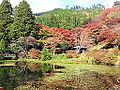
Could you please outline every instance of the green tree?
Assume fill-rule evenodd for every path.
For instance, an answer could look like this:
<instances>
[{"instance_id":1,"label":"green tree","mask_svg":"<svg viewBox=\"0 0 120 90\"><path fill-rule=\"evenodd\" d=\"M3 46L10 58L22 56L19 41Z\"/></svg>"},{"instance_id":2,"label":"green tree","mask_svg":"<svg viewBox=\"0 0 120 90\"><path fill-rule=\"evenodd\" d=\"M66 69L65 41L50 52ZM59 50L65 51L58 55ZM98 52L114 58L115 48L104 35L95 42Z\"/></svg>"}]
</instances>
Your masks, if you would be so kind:
<instances>
[{"instance_id":1,"label":"green tree","mask_svg":"<svg viewBox=\"0 0 120 90\"><path fill-rule=\"evenodd\" d=\"M0 42L0 53L3 53L5 49L5 43L4 39L1 39Z\"/></svg>"},{"instance_id":2,"label":"green tree","mask_svg":"<svg viewBox=\"0 0 120 90\"><path fill-rule=\"evenodd\" d=\"M92 18L96 15L98 15L101 11L102 13L103 9L87 9L81 10L65 9L58 9L50 12L46 12L48 13L38 16L36 16L36 22L37 24L41 24L45 26L53 27L62 28L68 29L70 30L76 27L81 27L79 26L83 25L83 22L88 19L91 18Z\"/></svg>"},{"instance_id":3,"label":"green tree","mask_svg":"<svg viewBox=\"0 0 120 90\"><path fill-rule=\"evenodd\" d=\"M5 32L5 28L4 27L0 25L0 39L3 39L5 37L4 30Z\"/></svg>"},{"instance_id":4,"label":"green tree","mask_svg":"<svg viewBox=\"0 0 120 90\"><path fill-rule=\"evenodd\" d=\"M63 51L63 52L69 48L69 44L66 42L64 42L60 44L60 46Z\"/></svg>"},{"instance_id":5,"label":"green tree","mask_svg":"<svg viewBox=\"0 0 120 90\"><path fill-rule=\"evenodd\" d=\"M46 63L41 63L41 69L42 73L50 73L52 70L52 66L50 64Z\"/></svg>"},{"instance_id":6,"label":"green tree","mask_svg":"<svg viewBox=\"0 0 120 90\"><path fill-rule=\"evenodd\" d=\"M114 5L120 5L120 1L116 1L115 0Z\"/></svg>"},{"instance_id":7,"label":"green tree","mask_svg":"<svg viewBox=\"0 0 120 90\"><path fill-rule=\"evenodd\" d=\"M118 48L120 51L120 36L117 37Z\"/></svg>"},{"instance_id":8,"label":"green tree","mask_svg":"<svg viewBox=\"0 0 120 90\"><path fill-rule=\"evenodd\" d=\"M19 38L21 36L25 36L23 37L29 36L33 36L35 33L35 27L34 29L35 22L34 24L35 19L33 15L32 16L32 12L29 4L24 0L23 0L19 5L15 7L14 16L14 21L10 28L10 30L11 30L9 34L10 38L15 39Z\"/></svg>"},{"instance_id":9,"label":"green tree","mask_svg":"<svg viewBox=\"0 0 120 90\"><path fill-rule=\"evenodd\" d=\"M8 38L8 34L9 30L8 28L13 21L12 14L12 8L10 2L7 0L3 0L3 1L0 6L0 35L2 34L2 37L0 36L0 40L1 38L7 39ZM4 32L4 33L3 34L3 32Z\"/></svg>"},{"instance_id":10,"label":"green tree","mask_svg":"<svg viewBox=\"0 0 120 90\"><path fill-rule=\"evenodd\" d=\"M51 54L51 50L46 48L42 48L44 49L41 51L41 59L44 60L50 60L52 58Z\"/></svg>"}]
</instances>

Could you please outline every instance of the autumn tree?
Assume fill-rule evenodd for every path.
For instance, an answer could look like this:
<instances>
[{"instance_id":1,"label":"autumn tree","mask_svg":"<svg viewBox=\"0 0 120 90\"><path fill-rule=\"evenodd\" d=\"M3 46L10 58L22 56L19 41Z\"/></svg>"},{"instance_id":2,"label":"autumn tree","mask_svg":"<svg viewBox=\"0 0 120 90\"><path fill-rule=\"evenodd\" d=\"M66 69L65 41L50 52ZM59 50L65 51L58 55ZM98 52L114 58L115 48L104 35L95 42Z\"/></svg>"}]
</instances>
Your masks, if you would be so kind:
<instances>
[{"instance_id":1,"label":"autumn tree","mask_svg":"<svg viewBox=\"0 0 120 90\"><path fill-rule=\"evenodd\" d=\"M50 28L49 31L52 35L54 37L58 38L58 39L62 41L60 42L67 42L69 45L70 46L74 45L73 44L73 37L70 35L72 34L71 31L68 30L63 28Z\"/></svg>"},{"instance_id":2,"label":"autumn tree","mask_svg":"<svg viewBox=\"0 0 120 90\"><path fill-rule=\"evenodd\" d=\"M91 40L90 39L90 43L94 45L98 44L98 42L96 42L97 37L99 36L102 31L103 33L103 30L107 28L106 26L100 23L92 23L90 24L84 25L84 28L88 30L89 32L89 36Z\"/></svg>"},{"instance_id":3,"label":"autumn tree","mask_svg":"<svg viewBox=\"0 0 120 90\"><path fill-rule=\"evenodd\" d=\"M58 49L57 46L61 43L62 43L61 39L60 41L59 38L55 37L51 37L47 38L47 39L43 41L45 49L46 48L48 48L52 50L52 54L55 55L56 50Z\"/></svg>"},{"instance_id":4,"label":"autumn tree","mask_svg":"<svg viewBox=\"0 0 120 90\"><path fill-rule=\"evenodd\" d=\"M78 28L73 29L71 30L72 34L72 37L74 38L74 42L76 46L77 45L83 46L87 44L84 42L88 40L87 30L83 28L78 27Z\"/></svg>"},{"instance_id":5,"label":"autumn tree","mask_svg":"<svg viewBox=\"0 0 120 90\"><path fill-rule=\"evenodd\" d=\"M36 39L34 37L28 36L30 37L20 37L12 43L10 45L11 50L13 53L17 53L18 55L18 53L23 54L24 54L25 57L27 57L27 52L28 54L29 49L34 48L37 46ZM21 52L22 53L20 53L20 52Z\"/></svg>"},{"instance_id":6,"label":"autumn tree","mask_svg":"<svg viewBox=\"0 0 120 90\"><path fill-rule=\"evenodd\" d=\"M10 28L10 32L9 35L11 39L17 39L21 36L25 36L23 37L29 36L33 36L35 32L34 25L36 24L34 22L35 18L33 17L31 9L29 4L24 0L19 4L19 5L15 7L14 16L14 21Z\"/></svg>"},{"instance_id":7,"label":"autumn tree","mask_svg":"<svg viewBox=\"0 0 120 90\"><path fill-rule=\"evenodd\" d=\"M49 27L38 24L34 27L36 27L36 30L37 34L36 35L37 39L42 40L44 40L51 36L50 32L49 31Z\"/></svg>"},{"instance_id":8,"label":"autumn tree","mask_svg":"<svg viewBox=\"0 0 120 90\"><path fill-rule=\"evenodd\" d=\"M38 50L34 48L33 47L30 51L29 49L28 56L31 58L36 59L40 58L40 50Z\"/></svg>"},{"instance_id":9,"label":"autumn tree","mask_svg":"<svg viewBox=\"0 0 120 90\"><path fill-rule=\"evenodd\" d=\"M118 43L116 42L118 34L114 32L113 32L110 30L103 30L100 34L96 39L97 42L101 43L108 42L112 44L112 43L116 44L114 43Z\"/></svg>"}]
</instances>

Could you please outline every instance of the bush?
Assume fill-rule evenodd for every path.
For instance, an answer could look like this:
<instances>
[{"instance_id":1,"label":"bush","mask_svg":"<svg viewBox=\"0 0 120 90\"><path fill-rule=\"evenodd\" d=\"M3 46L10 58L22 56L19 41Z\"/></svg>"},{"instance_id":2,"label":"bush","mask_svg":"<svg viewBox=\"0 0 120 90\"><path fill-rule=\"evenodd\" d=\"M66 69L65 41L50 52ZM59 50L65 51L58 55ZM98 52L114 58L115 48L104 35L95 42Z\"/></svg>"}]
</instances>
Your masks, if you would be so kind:
<instances>
[{"instance_id":1,"label":"bush","mask_svg":"<svg viewBox=\"0 0 120 90\"><path fill-rule=\"evenodd\" d=\"M52 70L52 66L50 64L46 63L42 63L41 65L41 69L42 73L50 73Z\"/></svg>"},{"instance_id":2,"label":"bush","mask_svg":"<svg viewBox=\"0 0 120 90\"><path fill-rule=\"evenodd\" d=\"M63 52L69 48L69 44L66 42L64 42L60 44L60 46L63 51Z\"/></svg>"},{"instance_id":3,"label":"bush","mask_svg":"<svg viewBox=\"0 0 120 90\"><path fill-rule=\"evenodd\" d=\"M25 58L26 57L26 53L28 52L19 52L18 55L19 58Z\"/></svg>"},{"instance_id":4,"label":"bush","mask_svg":"<svg viewBox=\"0 0 120 90\"><path fill-rule=\"evenodd\" d=\"M44 48L43 49L41 52L41 59L44 60L50 60L52 58L51 51L50 49Z\"/></svg>"},{"instance_id":5,"label":"bush","mask_svg":"<svg viewBox=\"0 0 120 90\"><path fill-rule=\"evenodd\" d=\"M38 50L34 48L32 48L28 53L28 57L35 59L38 59L40 56L40 50Z\"/></svg>"},{"instance_id":6,"label":"bush","mask_svg":"<svg viewBox=\"0 0 120 90\"><path fill-rule=\"evenodd\" d=\"M120 35L117 39L118 47L119 51L120 49Z\"/></svg>"},{"instance_id":7,"label":"bush","mask_svg":"<svg viewBox=\"0 0 120 90\"><path fill-rule=\"evenodd\" d=\"M86 54L86 55L94 58L95 59L95 63L98 64L104 64L111 65L115 65L115 64L117 61L117 56L119 53L120 52L116 49L107 50L105 49L100 49L102 50L98 50L88 51ZM117 51L117 52L116 53L116 51Z\"/></svg>"},{"instance_id":8,"label":"bush","mask_svg":"<svg viewBox=\"0 0 120 90\"><path fill-rule=\"evenodd\" d=\"M78 55L75 50L70 50L66 51L66 57L69 58L77 58L78 56Z\"/></svg>"}]
</instances>

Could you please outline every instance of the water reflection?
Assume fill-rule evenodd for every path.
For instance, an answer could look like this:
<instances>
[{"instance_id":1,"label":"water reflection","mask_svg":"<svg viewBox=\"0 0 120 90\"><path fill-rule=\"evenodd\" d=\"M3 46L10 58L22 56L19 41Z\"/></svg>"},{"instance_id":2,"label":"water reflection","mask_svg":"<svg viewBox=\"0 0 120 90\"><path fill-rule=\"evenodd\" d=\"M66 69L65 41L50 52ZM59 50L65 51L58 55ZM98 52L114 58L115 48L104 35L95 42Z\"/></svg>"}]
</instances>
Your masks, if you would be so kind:
<instances>
[{"instance_id":1,"label":"water reflection","mask_svg":"<svg viewBox=\"0 0 120 90\"><path fill-rule=\"evenodd\" d=\"M52 66L49 64L45 64L31 63L21 62L17 62L16 65L18 66L1 66L0 69L0 87L3 87L4 89L5 90L12 90L16 87L20 85L22 85L26 84L27 81L32 81L37 79L38 78L43 76L42 72L43 73L50 73L48 72L52 71Z\"/></svg>"},{"instance_id":2,"label":"water reflection","mask_svg":"<svg viewBox=\"0 0 120 90\"><path fill-rule=\"evenodd\" d=\"M67 65L66 68L62 66L57 65L53 65L46 63L30 63L22 62L18 62L17 61L16 66L12 66L6 67L8 66L2 67L1 65L0 70L0 87L4 87L4 90L43 90L120 90L120 84L117 80L118 77L119 79L119 74L115 73L117 74L111 75L113 74L108 74L108 71L112 71L117 70L117 68L109 67L110 69L105 70L105 67L108 68L107 66L103 67L104 66L88 65L88 69L86 64L84 67L83 63L81 68L80 64L75 65L76 67L80 67L79 68L71 69L71 65L74 66L73 64L69 64L67 68ZM100 73L100 70L100 69L104 71L106 73ZM99 71L96 71L93 69L97 68L99 68L95 70L99 70ZM47 77L42 77L44 76L49 76ZM59 70L62 69L61 71ZM57 78L52 78L55 77ZM56 73L58 74L55 74Z\"/></svg>"}]
</instances>

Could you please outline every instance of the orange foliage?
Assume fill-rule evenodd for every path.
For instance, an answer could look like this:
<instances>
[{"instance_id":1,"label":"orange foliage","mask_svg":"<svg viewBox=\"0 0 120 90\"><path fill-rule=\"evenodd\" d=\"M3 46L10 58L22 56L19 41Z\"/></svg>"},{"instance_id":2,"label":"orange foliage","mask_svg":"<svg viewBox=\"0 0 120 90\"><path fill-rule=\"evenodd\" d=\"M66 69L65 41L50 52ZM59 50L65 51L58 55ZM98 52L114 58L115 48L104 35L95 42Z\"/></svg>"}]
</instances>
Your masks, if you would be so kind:
<instances>
[{"instance_id":1,"label":"orange foliage","mask_svg":"<svg viewBox=\"0 0 120 90\"><path fill-rule=\"evenodd\" d=\"M39 72L40 70L40 65L37 63L28 63L27 68L33 72Z\"/></svg>"},{"instance_id":2,"label":"orange foliage","mask_svg":"<svg viewBox=\"0 0 120 90\"><path fill-rule=\"evenodd\" d=\"M108 18L107 15L112 12L119 10L115 8L108 8L106 9L101 13L98 15L97 15L95 19L97 20L95 21L104 21Z\"/></svg>"},{"instance_id":3,"label":"orange foliage","mask_svg":"<svg viewBox=\"0 0 120 90\"><path fill-rule=\"evenodd\" d=\"M75 43L74 45L79 45L85 46L89 45L90 41L89 37L90 33L89 30L88 30L85 28L84 28L79 27L75 28L71 30L72 34L71 34L74 40L74 44Z\"/></svg>"},{"instance_id":4,"label":"orange foliage","mask_svg":"<svg viewBox=\"0 0 120 90\"><path fill-rule=\"evenodd\" d=\"M78 55L75 50L70 50L66 51L66 57L69 58L77 58L78 56Z\"/></svg>"},{"instance_id":5,"label":"orange foliage","mask_svg":"<svg viewBox=\"0 0 120 90\"><path fill-rule=\"evenodd\" d=\"M35 59L39 58L40 54L40 50L38 50L34 48L33 48L28 52L28 56L31 58Z\"/></svg>"}]
</instances>

